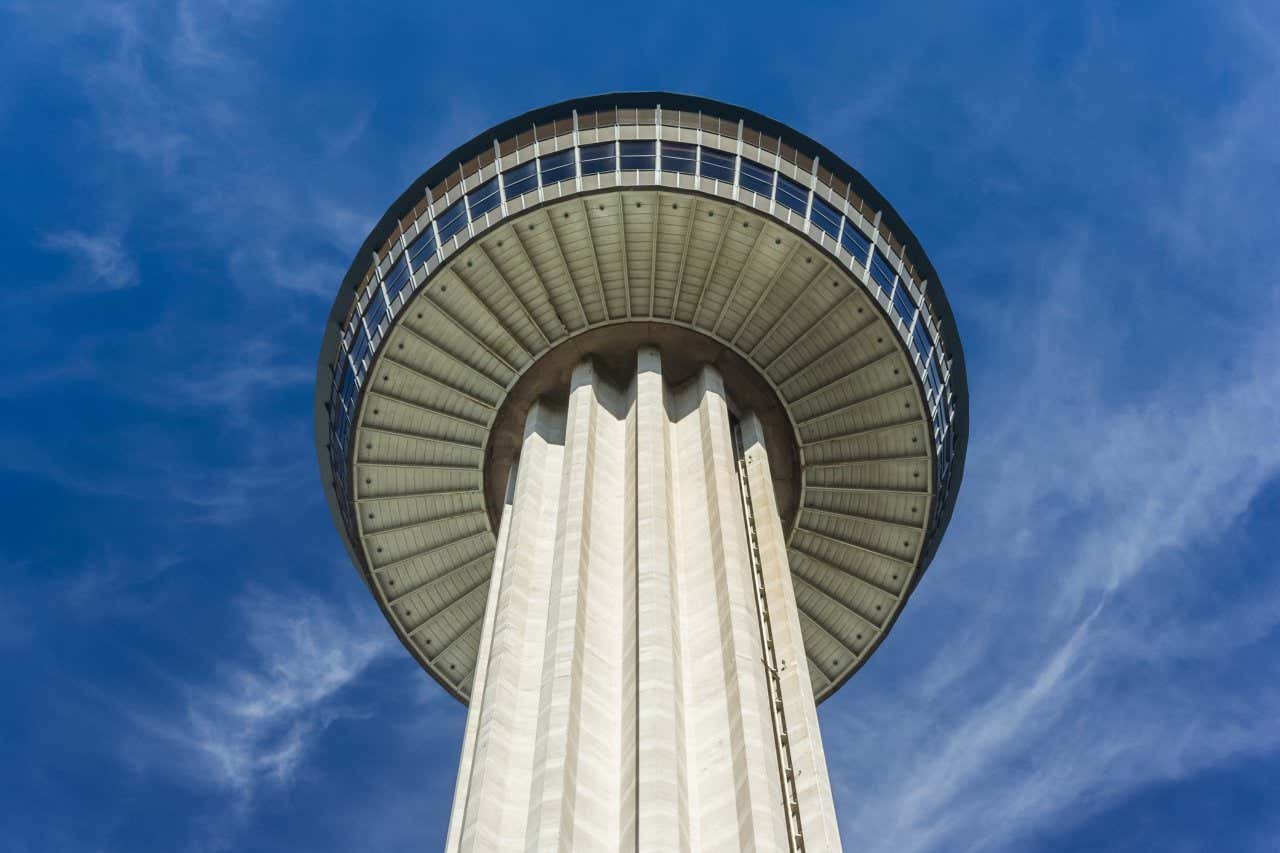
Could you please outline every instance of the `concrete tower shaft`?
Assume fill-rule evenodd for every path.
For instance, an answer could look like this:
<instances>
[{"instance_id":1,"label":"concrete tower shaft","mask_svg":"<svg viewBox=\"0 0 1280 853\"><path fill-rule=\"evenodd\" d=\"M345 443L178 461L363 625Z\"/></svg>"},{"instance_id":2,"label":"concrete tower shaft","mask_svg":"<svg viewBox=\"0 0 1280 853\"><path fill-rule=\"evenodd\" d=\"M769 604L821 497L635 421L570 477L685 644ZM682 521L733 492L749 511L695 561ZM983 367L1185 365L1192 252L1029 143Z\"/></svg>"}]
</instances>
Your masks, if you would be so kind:
<instances>
[{"instance_id":1,"label":"concrete tower shaft","mask_svg":"<svg viewBox=\"0 0 1280 853\"><path fill-rule=\"evenodd\" d=\"M760 420L750 412L732 412L721 375L708 364L678 388L664 383L662 357L657 348L641 347L628 386L620 388L598 375L590 359L574 368L566 404L540 399L528 412L519 460L510 473L482 632L447 849L838 850L840 845L797 609Z\"/></svg>"}]
</instances>

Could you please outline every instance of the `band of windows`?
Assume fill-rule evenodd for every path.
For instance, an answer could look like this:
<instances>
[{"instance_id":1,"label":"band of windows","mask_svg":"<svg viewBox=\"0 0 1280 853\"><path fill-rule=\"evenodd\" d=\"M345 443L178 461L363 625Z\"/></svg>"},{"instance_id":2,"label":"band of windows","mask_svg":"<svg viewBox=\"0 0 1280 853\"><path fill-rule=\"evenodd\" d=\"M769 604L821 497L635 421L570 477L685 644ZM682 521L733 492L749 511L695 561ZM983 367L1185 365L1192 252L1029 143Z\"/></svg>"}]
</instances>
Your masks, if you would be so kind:
<instances>
[{"instance_id":1,"label":"band of windows","mask_svg":"<svg viewBox=\"0 0 1280 853\"><path fill-rule=\"evenodd\" d=\"M483 223L504 204L565 180L618 171L659 172L695 176L750 192L807 220L851 256L853 263L864 268L893 311L914 355L915 366L924 383L933 423L937 460L938 497L928 535L932 535L946 503L954 448L954 409L940 348L928 327L929 313L921 308L892 261L858 225L810 190L772 168L715 148L663 140L604 142L560 150L514 166L484 182L450 204L411 239L402 237L401 251L388 253L395 258L384 274L375 264L375 280L363 289L341 334L341 358L335 366L329 408L331 439L329 448L335 488L346 524L353 537L356 529L350 514L346 447L354 419L356 398L374 354L396 313L406 304L415 286L413 273L424 268L431 259L472 223Z\"/></svg>"},{"instance_id":2,"label":"band of windows","mask_svg":"<svg viewBox=\"0 0 1280 853\"><path fill-rule=\"evenodd\" d=\"M404 256L414 268L422 266L436 251L436 233L442 244L464 229L468 221L476 222L500 204L500 178L508 201L536 191L541 187L577 177L573 149L548 154L505 171L458 199L436 218L436 227L423 229L384 277L389 297L394 298L410 278ZM619 153L612 142L579 147L582 177L618 169L652 171L657 163L654 141L628 141L618 143ZM680 174L697 174L704 178L732 183L734 175L734 155L704 147L699 157L698 146L665 142L660 143L662 171ZM769 168L743 159L738 186L774 200L794 212L804 215L810 198L808 189ZM815 194L809 220L844 248L861 265L865 265L873 241L847 218L841 232L842 215ZM871 253L870 274L885 295L893 294L893 303L903 324L913 325L916 303L898 276L891 261L877 248ZM913 345L921 360L928 360L932 340L924 324L917 324ZM923 371L932 396L941 397L942 377L936 368L930 373L925 363Z\"/></svg>"}]
</instances>

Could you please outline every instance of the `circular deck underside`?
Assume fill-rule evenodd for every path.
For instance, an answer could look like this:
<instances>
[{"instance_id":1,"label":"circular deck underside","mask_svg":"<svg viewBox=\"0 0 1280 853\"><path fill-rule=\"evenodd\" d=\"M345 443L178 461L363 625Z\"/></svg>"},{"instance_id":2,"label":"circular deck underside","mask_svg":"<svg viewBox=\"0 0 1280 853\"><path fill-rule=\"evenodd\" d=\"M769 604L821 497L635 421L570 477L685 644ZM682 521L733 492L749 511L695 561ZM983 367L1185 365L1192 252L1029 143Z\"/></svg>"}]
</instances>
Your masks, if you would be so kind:
<instances>
[{"instance_id":1,"label":"circular deck underside","mask_svg":"<svg viewBox=\"0 0 1280 853\"><path fill-rule=\"evenodd\" d=\"M758 373L781 402L796 453L788 551L815 695L820 702L860 666L893 622L920 571L936 487L933 444L924 391L901 336L864 285L806 237L767 215L721 198L655 189L618 189L572 197L505 218L459 249L416 290L383 339L361 392L351 450L350 481L359 537L353 544L372 588L403 642L438 681L465 702L469 697L495 544L495 508L485 489L485 467L503 453L499 414L513 389L538 385L526 379L542 356L580 335L617 324L651 323L657 341L665 325L693 330Z\"/></svg>"}]
</instances>

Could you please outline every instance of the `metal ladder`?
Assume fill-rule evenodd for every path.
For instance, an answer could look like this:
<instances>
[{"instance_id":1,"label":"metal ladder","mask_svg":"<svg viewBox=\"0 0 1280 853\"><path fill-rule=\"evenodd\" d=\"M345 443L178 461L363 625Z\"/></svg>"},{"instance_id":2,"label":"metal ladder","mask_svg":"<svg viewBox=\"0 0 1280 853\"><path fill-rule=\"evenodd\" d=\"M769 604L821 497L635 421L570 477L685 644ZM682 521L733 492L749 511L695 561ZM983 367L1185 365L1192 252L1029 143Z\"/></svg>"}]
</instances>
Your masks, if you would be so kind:
<instances>
[{"instance_id":1,"label":"metal ladder","mask_svg":"<svg viewBox=\"0 0 1280 853\"><path fill-rule=\"evenodd\" d=\"M731 423L735 463L738 477L756 596L758 623L764 656L762 660L767 672L776 752L791 850L800 853L804 852L804 839L799 810L799 803L776 655L772 633L753 505L749 484L740 423L734 418Z\"/></svg>"}]
</instances>

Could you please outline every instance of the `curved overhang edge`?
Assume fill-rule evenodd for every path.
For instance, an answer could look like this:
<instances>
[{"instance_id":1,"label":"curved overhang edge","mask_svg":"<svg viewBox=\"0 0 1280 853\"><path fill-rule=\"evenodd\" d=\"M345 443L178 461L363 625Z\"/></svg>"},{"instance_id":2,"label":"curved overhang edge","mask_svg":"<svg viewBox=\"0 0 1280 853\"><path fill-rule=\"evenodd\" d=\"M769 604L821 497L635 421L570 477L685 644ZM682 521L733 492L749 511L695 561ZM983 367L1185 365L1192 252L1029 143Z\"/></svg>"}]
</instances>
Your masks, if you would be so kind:
<instances>
[{"instance_id":1,"label":"curved overhang edge","mask_svg":"<svg viewBox=\"0 0 1280 853\"><path fill-rule=\"evenodd\" d=\"M333 475L328 451L329 421L326 407L331 368L338 349L338 330L347 317L369 262L404 216L422 200L428 188L440 182L461 165L492 146L492 140L510 137L576 109L583 111L611 108L668 108L706 112L723 119L739 119L752 128L783 139L798 151L817 159L834 174L847 182L862 199L881 212L882 218L923 276L934 285L927 293L952 362L950 380L956 406L954 418L955 446L948 498L915 576L892 620L880 634L876 646L886 637L933 559L949 525L964 473L969 427L967 371L955 317L939 277L919 239L893 207L856 168L816 140L775 119L736 105L698 96L660 91L607 93L569 99L534 109L494 125L458 146L420 175L390 206L368 234L353 259L330 310L318 359L314 410L317 454L320 473L333 521L348 554L367 584L371 584L353 544L349 540L333 485ZM827 692L832 695L860 665Z\"/></svg>"}]
</instances>

